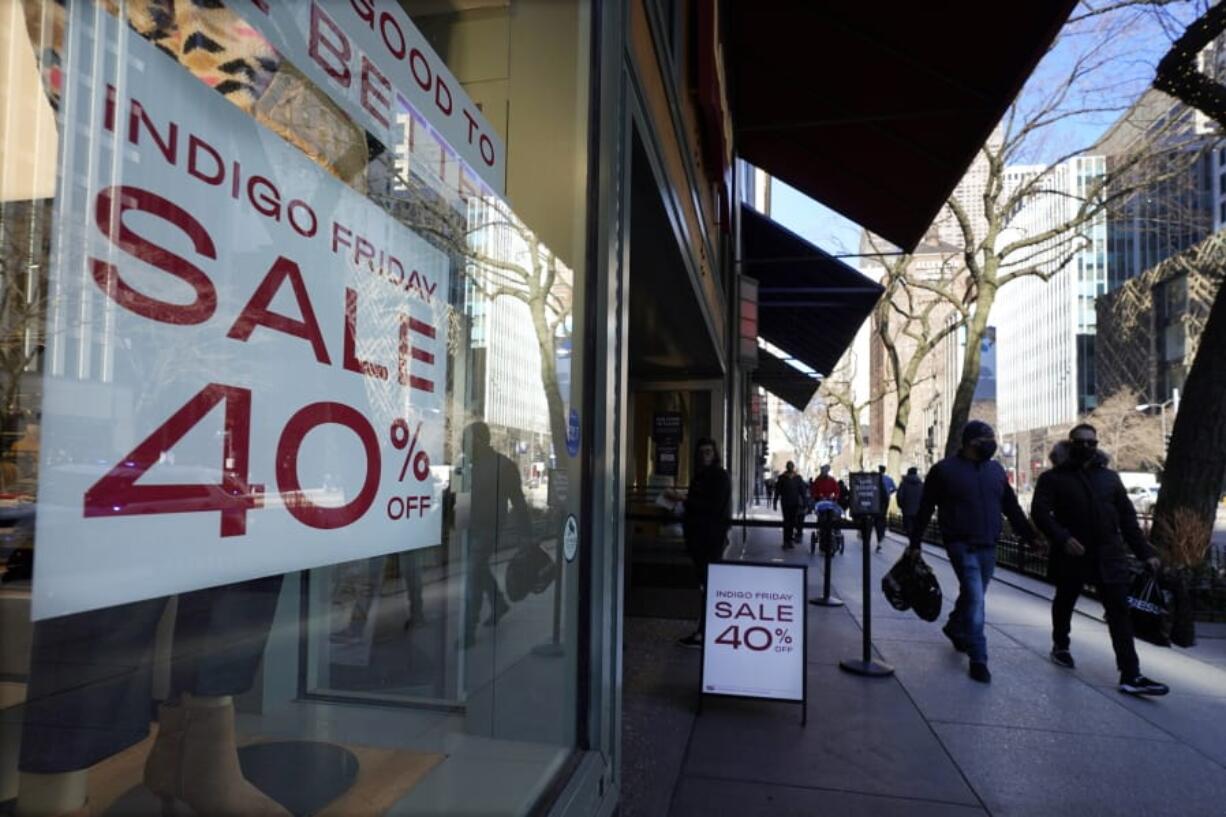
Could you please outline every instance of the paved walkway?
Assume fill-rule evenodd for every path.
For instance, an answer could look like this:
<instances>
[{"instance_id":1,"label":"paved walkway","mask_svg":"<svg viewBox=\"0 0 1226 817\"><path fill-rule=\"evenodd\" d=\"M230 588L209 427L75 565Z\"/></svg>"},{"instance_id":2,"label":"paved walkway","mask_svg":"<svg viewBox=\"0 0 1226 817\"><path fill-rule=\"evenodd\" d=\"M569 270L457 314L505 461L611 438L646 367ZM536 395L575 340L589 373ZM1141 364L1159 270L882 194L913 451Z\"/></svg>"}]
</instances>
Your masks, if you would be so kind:
<instances>
[{"instance_id":1,"label":"paved walkway","mask_svg":"<svg viewBox=\"0 0 1226 817\"><path fill-rule=\"evenodd\" d=\"M859 655L861 638L860 545L850 536L845 556L835 557L834 586L846 608L808 607L810 725L800 727L795 705L708 698L702 716L694 716L699 654L673 645L693 624L665 619L627 620L624 747L624 817L711 815L924 817L1153 815L1218 816L1226 814L1226 637L1208 627L1194 650L1164 649L1138 642L1143 672L1172 686L1172 695L1162 699L1136 699L1116 692L1117 674L1100 606L1086 601L1072 623L1076 672L1049 663L1049 602L1035 593L1051 593L1046 586L1000 571L988 595L989 650L994 682L986 687L967 678L965 657L954 652L935 624L890 609L879 592L879 577L902 552L901 540L872 557L873 631L876 654L896 668L895 676L883 679L859 678L838 670L838 660ZM775 531L752 531L742 547L738 528L729 556L764 561L782 558ZM957 585L948 564L933 551L930 557L951 608ZM814 559L809 578L813 596L821 589L820 559ZM808 560L806 548L788 552L788 560Z\"/></svg>"}]
</instances>

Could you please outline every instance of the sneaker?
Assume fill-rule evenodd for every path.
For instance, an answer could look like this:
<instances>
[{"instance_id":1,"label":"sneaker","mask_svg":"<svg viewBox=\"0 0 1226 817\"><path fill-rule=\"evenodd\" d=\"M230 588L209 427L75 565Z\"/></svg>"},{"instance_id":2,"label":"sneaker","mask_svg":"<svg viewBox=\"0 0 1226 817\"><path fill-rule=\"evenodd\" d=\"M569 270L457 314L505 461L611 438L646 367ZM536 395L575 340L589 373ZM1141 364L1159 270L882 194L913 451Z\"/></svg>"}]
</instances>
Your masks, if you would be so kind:
<instances>
[{"instance_id":1,"label":"sneaker","mask_svg":"<svg viewBox=\"0 0 1226 817\"><path fill-rule=\"evenodd\" d=\"M951 631L949 622L943 626L942 631L950 641L954 649L961 653L967 652L968 646L965 640Z\"/></svg>"},{"instance_id":2,"label":"sneaker","mask_svg":"<svg viewBox=\"0 0 1226 817\"><path fill-rule=\"evenodd\" d=\"M991 679L991 674L986 663L980 662L971 662L969 666L969 677L978 682L983 683L990 683Z\"/></svg>"},{"instance_id":3,"label":"sneaker","mask_svg":"<svg viewBox=\"0 0 1226 817\"><path fill-rule=\"evenodd\" d=\"M1075 662L1069 650L1053 648L1050 654L1051 661L1059 666L1070 669L1075 669Z\"/></svg>"},{"instance_id":4,"label":"sneaker","mask_svg":"<svg viewBox=\"0 0 1226 817\"><path fill-rule=\"evenodd\" d=\"M702 633L696 632L679 640L678 638L677 644L683 647L693 649L701 649L703 642Z\"/></svg>"},{"instance_id":5,"label":"sneaker","mask_svg":"<svg viewBox=\"0 0 1226 817\"><path fill-rule=\"evenodd\" d=\"M1169 687L1138 674L1130 679L1121 678L1119 685L1119 690L1124 693L1136 695L1163 696L1169 692Z\"/></svg>"}]
</instances>

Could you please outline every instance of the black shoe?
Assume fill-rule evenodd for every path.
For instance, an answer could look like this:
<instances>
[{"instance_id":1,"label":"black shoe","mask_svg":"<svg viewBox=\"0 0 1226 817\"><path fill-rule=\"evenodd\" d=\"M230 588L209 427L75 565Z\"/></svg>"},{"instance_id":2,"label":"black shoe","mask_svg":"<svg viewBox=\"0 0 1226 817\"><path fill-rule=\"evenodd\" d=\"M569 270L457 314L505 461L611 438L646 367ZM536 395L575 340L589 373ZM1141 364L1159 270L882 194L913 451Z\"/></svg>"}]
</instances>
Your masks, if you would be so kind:
<instances>
[{"instance_id":1,"label":"black shoe","mask_svg":"<svg viewBox=\"0 0 1226 817\"><path fill-rule=\"evenodd\" d=\"M876 548L875 552L878 553L882 552L882 547L879 543Z\"/></svg>"},{"instance_id":2,"label":"black shoe","mask_svg":"<svg viewBox=\"0 0 1226 817\"><path fill-rule=\"evenodd\" d=\"M942 633L949 639L954 649L961 653L967 652L968 646L965 640L951 632L949 622L942 629Z\"/></svg>"},{"instance_id":3,"label":"black shoe","mask_svg":"<svg viewBox=\"0 0 1226 817\"><path fill-rule=\"evenodd\" d=\"M1130 679L1121 678L1118 689L1122 692L1135 695L1162 696L1168 694L1169 686L1154 681L1139 674Z\"/></svg>"},{"instance_id":4,"label":"black shoe","mask_svg":"<svg viewBox=\"0 0 1226 817\"><path fill-rule=\"evenodd\" d=\"M1066 649L1053 648L1050 654L1051 661L1059 666L1070 669L1075 669L1076 665L1071 653Z\"/></svg>"},{"instance_id":5,"label":"black shoe","mask_svg":"<svg viewBox=\"0 0 1226 817\"><path fill-rule=\"evenodd\" d=\"M699 631L680 639L678 639L677 644L683 647L693 649L701 649L703 642L702 635Z\"/></svg>"},{"instance_id":6,"label":"black shoe","mask_svg":"<svg viewBox=\"0 0 1226 817\"><path fill-rule=\"evenodd\" d=\"M991 674L986 663L980 662L971 662L969 666L969 677L978 682L983 683L991 683Z\"/></svg>"},{"instance_id":7,"label":"black shoe","mask_svg":"<svg viewBox=\"0 0 1226 817\"><path fill-rule=\"evenodd\" d=\"M787 542L783 544L783 550L791 550L795 548L795 544L791 542Z\"/></svg>"}]
</instances>

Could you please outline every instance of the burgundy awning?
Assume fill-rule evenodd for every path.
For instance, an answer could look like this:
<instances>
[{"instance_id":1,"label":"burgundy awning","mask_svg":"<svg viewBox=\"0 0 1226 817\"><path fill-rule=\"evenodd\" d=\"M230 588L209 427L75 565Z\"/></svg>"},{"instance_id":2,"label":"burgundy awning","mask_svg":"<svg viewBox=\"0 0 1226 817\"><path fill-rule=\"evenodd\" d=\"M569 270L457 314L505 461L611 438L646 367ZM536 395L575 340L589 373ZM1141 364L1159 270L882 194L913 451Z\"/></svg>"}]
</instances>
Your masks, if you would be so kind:
<instances>
[{"instance_id":1,"label":"burgundy awning","mask_svg":"<svg viewBox=\"0 0 1226 817\"><path fill-rule=\"evenodd\" d=\"M1074 8L1076 0L1036 0L999 9L976 0L954 0L948 3L796 2L785 0L728 3L727 50L736 145L739 156L908 251L918 242Z\"/></svg>"}]
</instances>

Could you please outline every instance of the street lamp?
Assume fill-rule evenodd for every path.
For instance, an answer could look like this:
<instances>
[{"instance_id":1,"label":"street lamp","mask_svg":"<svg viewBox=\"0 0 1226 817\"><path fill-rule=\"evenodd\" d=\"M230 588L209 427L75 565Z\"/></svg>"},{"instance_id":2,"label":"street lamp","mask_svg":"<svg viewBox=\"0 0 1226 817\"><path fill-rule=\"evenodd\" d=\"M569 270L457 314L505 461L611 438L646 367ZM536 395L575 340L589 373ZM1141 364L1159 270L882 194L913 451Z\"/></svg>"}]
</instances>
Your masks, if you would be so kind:
<instances>
[{"instance_id":1,"label":"street lamp","mask_svg":"<svg viewBox=\"0 0 1226 817\"><path fill-rule=\"evenodd\" d=\"M1168 435L1167 430L1167 424L1165 411L1167 406L1172 406L1173 413L1177 414L1179 405L1180 396L1178 387L1172 390L1172 398L1162 403L1152 403L1140 404L1136 406L1136 410L1140 412L1145 412L1157 408L1160 412L1161 426L1164 452L1167 446Z\"/></svg>"}]
</instances>

